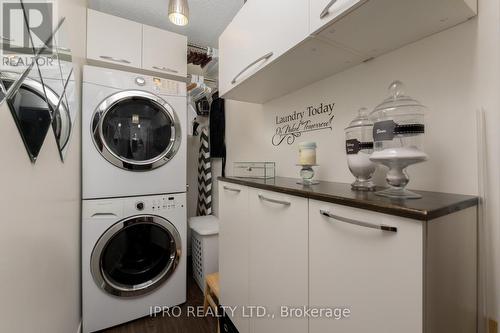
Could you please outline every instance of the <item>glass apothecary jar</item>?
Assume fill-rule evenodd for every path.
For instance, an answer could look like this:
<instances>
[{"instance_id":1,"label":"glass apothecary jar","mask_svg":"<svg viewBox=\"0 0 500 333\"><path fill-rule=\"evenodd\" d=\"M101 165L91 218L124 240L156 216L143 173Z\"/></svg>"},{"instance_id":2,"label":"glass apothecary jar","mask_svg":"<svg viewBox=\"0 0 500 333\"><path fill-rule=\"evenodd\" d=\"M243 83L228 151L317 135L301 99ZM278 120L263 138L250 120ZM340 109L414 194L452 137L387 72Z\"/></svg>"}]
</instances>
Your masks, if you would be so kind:
<instances>
[{"instance_id":1,"label":"glass apothecary jar","mask_svg":"<svg viewBox=\"0 0 500 333\"><path fill-rule=\"evenodd\" d=\"M372 191L375 189L375 185L372 180L372 176L376 169L376 165L369 159L373 151L373 122L369 119L368 110L365 108L361 108L358 112L358 116L353 120L345 130L347 162L349 169L356 179L351 185L353 190L366 191Z\"/></svg>"},{"instance_id":2,"label":"glass apothecary jar","mask_svg":"<svg viewBox=\"0 0 500 333\"><path fill-rule=\"evenodd\" d=\"M374 123L373 131L374 145L374 151L370 158L373 162L382 164L389 168L386 178L389 188L375 193L379 195L394 198L420 198L421 196L405 189L409 179L408 175L405 169L410 165L422 162L428 159L423 149L423 138L425 131L424 118L426 107L416 100L406 95L404 91L404 85L399 81L394 81L389 87L389 96L371 112L370 117Z\"/></svg>"}]
</instances>

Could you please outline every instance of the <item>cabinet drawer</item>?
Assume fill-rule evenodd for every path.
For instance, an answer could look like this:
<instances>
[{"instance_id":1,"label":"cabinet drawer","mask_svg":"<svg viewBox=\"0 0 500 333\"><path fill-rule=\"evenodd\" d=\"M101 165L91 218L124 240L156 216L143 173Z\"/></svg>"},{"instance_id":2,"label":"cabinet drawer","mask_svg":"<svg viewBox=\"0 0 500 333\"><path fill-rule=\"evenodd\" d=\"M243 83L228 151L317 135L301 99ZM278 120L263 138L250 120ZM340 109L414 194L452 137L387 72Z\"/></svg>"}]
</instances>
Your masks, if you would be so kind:
<instances>
[{"instance_id":1,"label":"cabinet drawer","mask_svg":"<svg viewBox=\"0 0 500 333\"><path fill-rule=\"evenodd\" d=\"M187 37L174 33L146 25L143 25L143 29L142 48L143 52L142 59L142 68L148 70L160 72L167 74L185 77L187 74Z\"/></svg>"},{"instance_id":2,"label":"cabinet drawer","mask_svg":"<svg viewBox=\"0 0 500 333\"><path fill-rule=\"evenodd\" d=\"M250 262L249 266L250 274L250 304L264 306L269 315L275 314L275 318L252 318L250 324L250 332L255 333L269 333L276 332L299 333L307 332L307 318L280 318L280 306L302 307L308 304L308 243L307 236L308 226L307 207L308 199L285 195L278 193L254 189L250 189L249 194L250 238Z\"/></svg>"},{"instance_id":3,"label":"cabinet drawer","mask_svg":"<svg viewBox=\"0 0 500 333\"><path fill-rule=\"evenodd\" d=\"M89 9L87 12L87 58L89 59L107 62L120 65L141 68L142 60L141 52L142 42L142 25L138 23Z\"/></svg>"},{"instance_id":4,"label":"cabinet drawer","mask_svg":"<svg viewBox=\"0 0 500 333\"><path fill-rule=\"evenodd\" d=\"M349 207L310 200L309 207L310 279L309 281L310 307L348 307L351 313L349 318L338 320L327 318L310 319L309 333L337 332L348 333L368 332L379 333L397 333L402 332L421 333L423 320L423 222L368 211ZM382 225L386 230L375 229Z\"/></svg>"},{"instance_id":5,"label":"cabinet drawer","mask_svg":"<svg viewBox=\"0 0 500 333\"><path fill-rule=\"evenodd\" d=\"M249 319L242 316L242 307L249 305L249 290L248 281L249 273L248 269L249 255L249 232L248 207L248 188L243 186L223 182L219 182L219 216L220 222L219 245L220 303L225 306L237 307L237 309L230 318L240 333L249 333Z\"/></svg>"}]
</instances>

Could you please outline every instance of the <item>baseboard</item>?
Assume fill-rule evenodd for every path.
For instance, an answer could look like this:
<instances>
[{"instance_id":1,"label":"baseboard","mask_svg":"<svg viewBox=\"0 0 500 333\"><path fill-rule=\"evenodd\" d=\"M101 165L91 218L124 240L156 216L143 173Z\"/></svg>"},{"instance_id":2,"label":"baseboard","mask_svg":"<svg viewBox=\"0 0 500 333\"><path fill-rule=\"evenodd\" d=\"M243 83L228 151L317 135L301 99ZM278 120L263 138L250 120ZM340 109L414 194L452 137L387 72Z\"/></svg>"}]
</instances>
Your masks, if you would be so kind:
<instances>
[{"instance_id":1,"label":"baseboard","mask_svg":"<svg viewBox=\"0 0 500 333\"><path fill-rule=\"evenodd\" d=\"M488 328L488 333L498 333L498 325L497 321L493 320L494 319L489 319Z\"/></svg>"}]
</instances>

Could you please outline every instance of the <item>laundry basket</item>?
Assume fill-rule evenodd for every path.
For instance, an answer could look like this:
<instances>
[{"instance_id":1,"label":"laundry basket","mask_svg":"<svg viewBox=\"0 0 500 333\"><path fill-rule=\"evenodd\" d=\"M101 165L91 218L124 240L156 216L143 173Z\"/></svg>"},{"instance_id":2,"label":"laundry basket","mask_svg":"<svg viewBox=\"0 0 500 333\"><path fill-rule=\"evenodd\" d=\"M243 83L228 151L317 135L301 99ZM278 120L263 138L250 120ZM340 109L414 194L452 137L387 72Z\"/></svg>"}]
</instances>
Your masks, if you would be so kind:
<instances>
[{"instance_id":1,"label":"laundry basket","mask_svg":"<svg viewBox=\"0 0 500 333\"><path fill-rule=\"evenodd\" d=\"M196 282L202 291L205 292L205 277L212 273L218 272L218 243L219 223L217 217L211 215L194 217L189 219L189 224L191 231L192 262L193 276Z\"/></svg>"}]
</instances>

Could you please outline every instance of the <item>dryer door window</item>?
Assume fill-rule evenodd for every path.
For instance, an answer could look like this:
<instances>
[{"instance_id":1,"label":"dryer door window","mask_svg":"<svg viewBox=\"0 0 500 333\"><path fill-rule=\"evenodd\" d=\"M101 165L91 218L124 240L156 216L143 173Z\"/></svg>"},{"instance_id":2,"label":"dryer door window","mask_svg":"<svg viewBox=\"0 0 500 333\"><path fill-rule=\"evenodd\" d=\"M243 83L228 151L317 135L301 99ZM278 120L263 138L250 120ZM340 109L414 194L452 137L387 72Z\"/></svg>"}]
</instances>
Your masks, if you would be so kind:
<instances>
[{"instance_id":1,"label":"dryer door window","mask_svg":"<svg viewBox=\"0 0 500 333\"><path fill-rule=\"evenodd\" d=\"M166 220L156 216L138 216L117 223L105 232L96 245L92 254L91 270L95 281L102 289L114 295L124 297L141 295L150 292L158 287L175 271L180 257L181 249L180 236L174 226Z\"/></svg>"},{"instance_id":2,"label":"dryer door window","mask_svg":"<svg viewBox=\"0 0 500 333\"><path fill-rule=\"evenodd\" d=\"M94 115L92 126L94 141L101 154L110 162L123 169L140 171L154 169L168 162L176 153L180 145L181 138L179 121L172 107L159 97L144 91L124 91L111 96L101 103Z\"/></svg>"}]
</instances>

